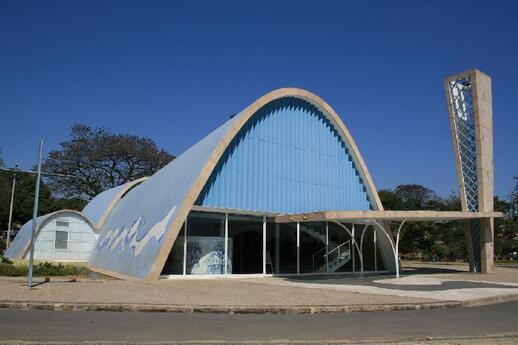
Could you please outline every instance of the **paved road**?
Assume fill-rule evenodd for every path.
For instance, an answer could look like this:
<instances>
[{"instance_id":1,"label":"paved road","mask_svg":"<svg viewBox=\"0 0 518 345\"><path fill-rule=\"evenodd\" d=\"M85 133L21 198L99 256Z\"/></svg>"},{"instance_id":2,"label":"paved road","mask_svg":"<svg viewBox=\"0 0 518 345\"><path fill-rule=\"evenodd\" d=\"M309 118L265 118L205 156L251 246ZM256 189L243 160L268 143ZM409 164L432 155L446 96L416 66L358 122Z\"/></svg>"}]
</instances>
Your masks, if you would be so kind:
<instances>
[{"instance_id":1,"label":"paved road","mask_svg":"<svg viewBox=\"0 0 518 345\"><path fill-rule=\"evenodd\" d=\"M472 308L439 309L435 310L337 314L273 315L186 314L153 313L77 312L0 310L0 342L8 340L71 342L89 341L144 342L185 341L261 341L288 340L304 342L313 341L351 341L410 338L427 336L438 337L476 336L518 332L518 301L504 304Z\"/></svg>"}]
</instances>

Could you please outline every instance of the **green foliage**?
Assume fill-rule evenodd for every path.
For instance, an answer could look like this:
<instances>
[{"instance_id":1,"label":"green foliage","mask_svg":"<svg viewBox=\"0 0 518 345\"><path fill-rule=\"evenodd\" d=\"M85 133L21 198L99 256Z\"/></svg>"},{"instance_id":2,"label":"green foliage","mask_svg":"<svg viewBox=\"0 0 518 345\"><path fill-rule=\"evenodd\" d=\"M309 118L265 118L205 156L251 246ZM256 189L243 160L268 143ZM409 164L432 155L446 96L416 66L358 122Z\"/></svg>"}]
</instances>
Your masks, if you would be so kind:
<instances>
[{"instance_id":1,"label":"green foliage","mask_svg":"<svg viewBox=\"0 0 518 345\"><path fill-rule=\"evenodd\" d=\"M431 190L423 186L415 184L410 184L406 185L398 185L394 191L395 195L399 201L399 207L405 210L412 210L437 209L441 201L439 197Z\"/></svg>"},{"instance_id":2,"label":"green foliage","mask_svg":"<svg viewBox=\"0 0 518 345\"><path fill-rule=\"evenodd\" d=\"M8 258L4 257L5 256L0 256L0 264L11 265L15 264L14 263L13 261Z\"/></svg>"},{"instance_id":3,"label":"green foliage","mask_svg":"<svg viewBox=\"0 0 518 345\"><path fill-rule=\"evenodd\" d=\"M150 176L174 159L174 156L162 149L159 149L154 141L150 139L127 134L114 134L104 128L94 128L76 123L71 129L70 139L61 143L61 149L52 151L48 155L43 167L46 172L56 173L76 176L76 178L49 179L49 186L54 194L69 197L91 198L105 190L145 176Z\"/></svg>"},{"instance_id":4,"label":"green foliage","mask_svg":"<svg viewBox=\"0 0 518 345\"><path fill-rule=\"evenodd\" d=\"M79 198L72 198L68 199L55 199L53 204L53 208L56 210L68 209L71 210L76 210L80 211L81 210L86 206L88 202L86 200Z\"/></svg>"},{"instance_id":5,"label":"green foliage","mask_svg":"<svg viewBox=\"0 0 518 345\"><path fill-rule=\"evenodd\" d=\"M144 176L150 176L172 160L174 156L163 150L159 149L151 139L143 138L127 134L114 134L103 128L93 128L83 125L73 125L71 132L71 139L61 143L61 149L50 152L43 166L45 172L77 176L78 178L46 177L41 181L38 214L41 215L63 209L82 210L87 203L86 199L90 198L107 189ZM8 229L9 209L13 177L16 176L16 185L11 229L16 230L32 218L36 176L31 174L19 172L15 173L2 171L0 175L0 230ZM5 247L5 241L0 241L0 254ZM0 167L4 164L0 156Z\"/></svg>"},{"instance_id":6,"label":"green foliage","mask_svg":"<svg viewBox=\"0 0 518 345\"><path fill-rule=\"evenodd\" d=\"M85 274L86 270L84 267L77 265L45 262L41 262L34 265L33 270L33 276L64 276ZM13 277L24 276L28 275L28 266L25 262L18 264L0 255L0 276L9 276Z\"/></svg>"},{"instance_id":7,"label":"green foliage","mask_svg":"<svg viewBox=\"0 0 518 345\"><path fill-rule=\"evenodd\" d=\"M399 197L391 190L380 190L378 193L383 205L386 210L400 210L401 208L401 204L400 206L401 201Z\"/></svg>"},{"instance_id":8,"label":"green foliage","mask_svg":"<svg viewBox=\"0 0 518 345\"><path fill-rule=\"evenodd\" d=\"M508 202L495 197L494 207L495 211L499 211L505 214L504 218L495 219L495 254L498 259L508 260L511 256L513 252L518 251L518 218L514 213L513 196L511 192L511 201Z\"/></svg>"},{"instance_id":9,"label":"green foliage","mask_svg":"<svg viewBox=\"0 0 518 345\"><path fill-rule=\"evenodd\" d=\"M32 218L36 178L35 175L17 172L16 175L16 184L11 229L18 229L29 220ZM40 188L40 192L38 214L41 215L63 209L81 210L86 205L86 201L78 198L72 199L61 199L52 197L51 193L47 185L42 181ZM9 208L12 188L13 172L0 171L0 230L5 230L8 228ZM5 247L5 241L0 241L0 254Z\"/></svg>"},{"instance_id":10,"label":"green foliage","mask_svg":"<svg viewBox=\"0 0 518 345\"><path fill-rule=\"evenodd\" d=\"M5 239L2 237L0 237L0 253L2 253L6 247L6 239Z\"/></svg>"},{"instance_id":11,"label":"green foliage","mask_svg":"<svg viewBox=\"0 0 518 345\"><path fill-rule=\"evenodd\" d=\"M509 211L509 215L513 220L518 221L518 176L514 177L515 182L515 186L513 190L510 195Z\"/></svg>"},{"instance_id":12,"label":"green foliage","mask_svg":"<svg viewBox=\"0 0 518 345\"><path fill-rule=\"evenodd\" d=\"M458 260L467 258L467 250L465 241L464 224L461 220L441 223L423 222L414 222L408 223L403 227L400 239L400 250L406 257L422 257L427 259L431 257L431 252L435 250L438 255L439 259ZM412 184L397 186L395 190L383 190L378 193L386 210L428 210L457 211L461 210L460 200L455 194L445 198L439 198L432 190L419 185ZM494 210L504 213L504 217L495 219L495 256L500 259L509 259L512 253L518 251L518 177L514 179L517 183L510 197L510 202L494 197Z\"/></svg>"},{"instance_id":13,"label":"green foliage","mask_svg":"<svg viewBox=\"0 0 518 345\"><path fill-rule=\"evenodd\" d=\"M16 176L16 185L13 212L13 224L12 228L19 228L27 221L32 218L32 212L34 200L35 182L35 178L33 175L17 173ZM13 174L9 172L0 172L0 229L4 230L8 228L9 208L12 186L12 180ZM52 201L50 197L50 192L46 185L42 183L40 190L40 202L39 206L40 214L47 213L52 210Z\"/></svg>"}]
</instances>

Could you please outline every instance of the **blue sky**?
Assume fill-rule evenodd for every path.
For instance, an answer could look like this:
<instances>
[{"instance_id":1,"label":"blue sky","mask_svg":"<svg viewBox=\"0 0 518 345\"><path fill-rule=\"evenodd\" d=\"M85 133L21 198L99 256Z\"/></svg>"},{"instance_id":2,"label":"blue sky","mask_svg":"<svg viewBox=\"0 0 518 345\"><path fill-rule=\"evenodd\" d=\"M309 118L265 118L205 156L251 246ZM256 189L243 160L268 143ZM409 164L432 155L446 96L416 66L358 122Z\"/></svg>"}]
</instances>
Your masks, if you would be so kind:
<instances>
[{"instance_id":1,"label":"blue sky","mask_svg":"<svg viewBox=\"0 0 518 345\"><path fill-rule=\"evenodd\" d=\"M308 89L324 98L341 116L360 149L378 188L394 188L397 184L420 183L445 196L457 189L449 126L443 91L443 79L452 74L476 67L493 78L496 195L506 197L514 185L512 177L518 175L518 113L518 1L218 1L18 1L1 0L0 8L0 146L4 160L10 166L17 162L26 169L35 164L39 137L45 138L45 152L58 148L60 142L66 139L72 123L82 123L151 138L168 151L178 154L265 93L279 87L292 86Z\"/></svg>"}]
</instances>

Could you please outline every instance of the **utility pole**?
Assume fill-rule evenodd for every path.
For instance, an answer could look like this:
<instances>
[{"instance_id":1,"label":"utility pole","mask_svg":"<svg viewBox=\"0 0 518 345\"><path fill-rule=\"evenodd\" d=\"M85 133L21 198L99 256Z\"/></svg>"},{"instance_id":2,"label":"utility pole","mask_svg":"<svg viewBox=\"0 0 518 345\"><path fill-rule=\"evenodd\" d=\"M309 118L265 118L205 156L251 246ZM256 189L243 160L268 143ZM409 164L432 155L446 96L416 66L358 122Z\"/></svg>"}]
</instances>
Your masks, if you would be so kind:
<instances>
[{"instance_id":1,"label":"utility pole","mask_svg":"<svg viewBox=\"0 0 518 345\"><path fill-rule=\"evenodd\" d=\"M35 234L37 226L37 218L39 198L39 194L41 175L42 156L43 144L43 139L41 139L39 144L38 163L37 176L35 194L34 204L33 211L33 218L31 239L30 246L29 268L28 279L28 287L31 288L32 286L33 264L34 250L34 246Z\"/></svg>"},{"instance_id":2,"label":"utility pole","mask_svg":"<svg viewBox=\"0 0 518 345\"><path fill-rule=\"evenodd\" d=\"M13 208L14 196L16 181L16 171L18 167L18 164L15 164L14 172L13 174L12 187L10 203L9 215L8 226L6 244L6 249L9 248L10 242L11 231L12 215Z\"/></svg>"}]
</instances>

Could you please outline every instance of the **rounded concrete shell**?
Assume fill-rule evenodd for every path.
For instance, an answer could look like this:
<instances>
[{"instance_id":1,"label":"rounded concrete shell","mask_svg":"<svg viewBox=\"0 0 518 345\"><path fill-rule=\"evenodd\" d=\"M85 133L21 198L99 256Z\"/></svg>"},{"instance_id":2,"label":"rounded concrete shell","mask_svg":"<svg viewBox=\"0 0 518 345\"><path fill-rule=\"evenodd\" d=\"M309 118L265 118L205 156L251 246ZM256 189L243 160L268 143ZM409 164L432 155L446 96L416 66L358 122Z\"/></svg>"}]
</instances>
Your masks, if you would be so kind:
<instances>
[{"instance_id":1,"label":"rounded concrete shell","mask_svg":"<svg viewBox=\"0 0 518 345\"><path fill-rule=\"evenodd\" d=\"M95 197L85 206L81 212L94 222L97 228L101 228L110 213L123 196L139 184L145 181L148 177L144 177L128 182L119 186L109 189L99 194Z\"/></svg>"},{"instance_id":2,"label":"rounded concrete shell","mask_svg":"<svg viewBox=\"0 0 518 345\"><path fill-rule=\"evenodd\" d=\"M98 231L89 219L80 212L73 210L60 210L37 218L35 237L35 259L42 260L47 260L84 262L88 261L90 254L93 250L98 236ZM28 257L29 250L33 225L33 221L31 220L22 226L11 245L6 251L5 256L12 259L23 259ZM66 242L77 246L74 248L68 246L62 250L56 251L54 246L56 242L55 234L53 235L56 231L67 232L67 237ZM46 238L42 239L42 230L46 232ZM56 226L49 228L49 224L54 221ZM45 248L39 244L48 244ZM69 227L70 223L77 226ZM63 227L59 227L59 223L62 223ZM75 234L69 236L69 232ZM49 257L49 253L54 254Z\"/></svg>"},{"instance_id":3,"label":"rounded concrete shell","mask_svg":"<svg viewBox=\"0 0 518 345\"><path fill-rule=\"evenodd\" d=\"M228 121L136 188L115 206L103 226L96 250L90 261L92 268L115 275L153 279L157 279L178 234L185 220L206 183L228 146L247 122L264 106L278 99L289 97L304 100L318 109L329 121L339 134L350 152L361 178L364 182L373 210L384 210L370 174L360 153L348 130L335 111L321 98L310 92L295 88L284 88L270 92L257 100L236 116Z\"/></svg>"}]
</instances>

